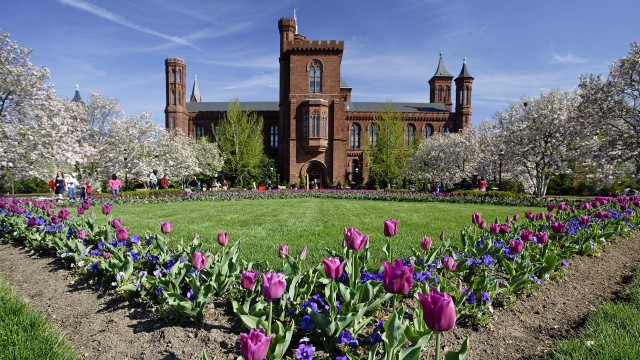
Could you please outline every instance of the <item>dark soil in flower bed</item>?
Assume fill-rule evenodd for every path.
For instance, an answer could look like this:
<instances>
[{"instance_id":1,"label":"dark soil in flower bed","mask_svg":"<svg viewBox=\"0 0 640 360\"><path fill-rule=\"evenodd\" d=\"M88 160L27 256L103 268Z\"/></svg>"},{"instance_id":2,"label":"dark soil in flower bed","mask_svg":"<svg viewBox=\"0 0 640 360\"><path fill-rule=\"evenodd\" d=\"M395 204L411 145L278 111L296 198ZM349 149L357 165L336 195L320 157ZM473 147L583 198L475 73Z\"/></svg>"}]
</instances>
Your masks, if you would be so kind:
<instances>
[{"instance_id":1,"label":"dark soil in flower bed","mask_svg":"<svg viewBox=\"0 0 640 360\"><path fill-rule=\"evenodd\" d=\"M241 325L231 312L227 301L213 302L205 311L205 318L202 324L189 323L179 324L166 320L139 304L118 299L111 294L101 294L61 267L57 259L34 257L23 249L3 243L0 247L0 276L14 286L17 293L33 306L41 310L56 329L63 333L80 358L103 359L199 359L204 348L210 359L235 359L239 352L239 334ZM640 262L640 235L608 245L600 257L574 257L566 274L566 280L560 283L548 282L533 296L520 300L514 305L497 311L489 326L476 330L457 328L442 337L446 350L458 348L465 337L472 337L468 359L521 359L539 355L550 349L555 340L572 335L599 303L613 299L622 290ZM433 345L424 353L432 358Z\"/></svg>"}]
</instances>

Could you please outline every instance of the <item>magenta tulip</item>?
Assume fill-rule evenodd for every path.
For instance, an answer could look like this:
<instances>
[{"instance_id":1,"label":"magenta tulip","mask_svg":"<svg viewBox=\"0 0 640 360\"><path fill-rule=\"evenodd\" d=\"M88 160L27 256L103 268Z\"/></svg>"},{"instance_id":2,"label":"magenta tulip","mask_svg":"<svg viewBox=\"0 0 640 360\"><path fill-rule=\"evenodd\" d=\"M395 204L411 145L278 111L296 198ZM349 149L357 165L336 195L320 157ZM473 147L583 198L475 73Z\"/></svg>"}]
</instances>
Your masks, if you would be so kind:
<instances>
[{"instance_id":1,"label":"magenta tulip","mask_svg":"<svg viewBox=\"0 0 640 360\"><path fill-rule=\"evenodd\" d=\"M308 255L309 250L306 244L300 252L298 258L300 260L306 260L306 259Z\"/></svg>"},{"instance_id":2,"label":"magenta tulip","mask_svg":"<svg viewBox=\"0 0 640 360\"><path fill-rule=\"evenodd\" d=\"M222 246L226 246L228 243L228 233L226 232L218 232L217 237L218 244Z\"/></svg>"},{"instance_id":3,"label":"magenta tulip","mask_svg":"<svg viewBox=\"0 0 640 360\"><path fill-rule=\"evenodd\" d=\"M211 255L212 254L208 254L205 256L200 252L199 251L195 251L193 255L192 263L192 267L197 270L201 270L205 268L209 259Z\"/></svg>"},{"instance_id":4,"label":"magenta tulip","mask_svg":"<svg viewBox=\"0 0 640 360\"><path fill-rule=\"evenodd\" d=\"M36 218L30 217L32 218L28 218L27 222L27 226L30 227L35 227L37 225L37 221Z\"/></svg>"},{"instance_id":5,"label":"magenta tulip","mask_svg":"<svg viewBox=\"0 0 640 360\"><path fill-rule=\"evenodd\" d=\"M508 223L504 223L506 224L500 224L499 229L499 234L505 234L509 233L510 229L510 227Z\"/></svg>"},{"instance_id":6,"label":"magenta tulip","mask_svg":"<svg viewBox=\"0 0 640 360\"><path fill-rule=\"evenodd\" d=\"M391 237L396 235L397 233L397 229L399 222L398 220L393 219L389 219L384 221L384 235L388 237Z\"/></svg>"},{"instance_id":7,"label":"magenta tulip","mask_svg":"<svg viewBox=\"0 0 640 360\"><path fill-rule=\"evenodd\" d=\"M428 296L424 296L422 293L418 293L419 300L423 311L423 319L429 328L433 331L442 332L451 330L455 326L456 318L456 311L455 306L451 298L448 294L440 292L434 289L431 289Z\"/></svg>"},{"instance_id":8,"label":"magenta tulip","mask_svg":"<svg viewBox=\"0 0 640 360\"><path fill-rule=\"evenodd\" d=\"M278 254L281 259L285 259L288 253L288 246L286 245L282 245L279 247Z\"/></svg>"},{"instance_id":9,"label":"magenta tulip","mask_svg":"<svg viewBox=\"0 0 640 360\"><path fill-rule=\"evenodd\" d=\"M555 207L555 205L551 203L550 202L547 206L547 210L550 211L552 211Z\"/></svg>"},{"instance_id":10,"label":"magenta tulip","mask_svg":"<svg viewBox=\"0 0 640 360\"><path fill-rule=\"evenodd\" d=\"M555 218L553 217L555 217L553 213L549 213L548 214L547 213L545 217L547 220L551 220Z\"/></svg>"},{"instance_id":11,"label":"magenta tulip","mask_svg":"<svg viewBox=\"0 0 640 360\"><path fill-rule=\"evenodd\" d=\"M607 219L611 217L611 214L607 211L603 211L599 210L595 212L595 217L599 219Z\"/></svg>"},{"instance_id":12,"label":"magenta tulip","mask_svg":"<svg viewBox=\"0 0 640 360\"><path fill-rule=\"evenodd\" d=\"M513 215L513 219L514 221L518 221L519 219L519 213L518 215L517 213Z\"/></svg>"},{"instance_id":13,"label":"magenta tulip","mask_svg":"<svg viewBox=\"0 0 640 360\"><path fill-rule=\"evenodd\" d=\"M527 218L529 220L534 220L534 215L532 211L525 211L525 218Z\"/></svg>"},{"instance_id":14,"label":"magenta tulip","mask_svg":"<svg viewBox=\"0 0 640 360\"><path fill-rule=\"evenodd\" d=\"M241 340L241 353L244 360L264 360L268 354L269 347L271 339L274 337L274 333L266 337L264 329L260 329L252 328L248 334L242 333L240 334Z\"/></svg>"},{"instance_id":15,"label":"magenta tulip","mask_svg":"<svg viewBox=\"0 0 640 360\"><path fill-rule=\"evenodd\" d=\"M105 216L110 214L112 206L109 204L103 204L102 207L102 212Z\"/></svg>"},{"instance_id":16,"label":"magenta tulip","mask_svg":"<svg viewBox=\"0 0 640 360\"><path fill-rule=\"evenodd\" d=\"M248 270L242 271L240 283L242 288L248 290L252 288L256 282L258 273L254 271Z\"/></svg>"},{"instance_id":17,"label":"magenta tulip","mask_svg":"<svg viewBox=\"0 0 640 360\"><path fill-rule=\"evenodd\" d=\"M520 234L521 240L526 241L531 241L533 238L534 233L532 230L524 229L523 229Z\"/></svg>"},{"instance_id":18,"label":"magenta tulip","mask_svg":"<svg viewBox=\"0 0 640 360\"><path fill-rule=\"evenodd\" d=\"M344 231L344 245L350 250L358 252L363 249L366 245L368 241L369 237L368 235L365 236L355 228L351 226L348 230L345 226Z\"/></svg>"},{"instance_id":19,"label":"magenta tulip","mask_svg":"<svg viewBox=\"0 0 640 360\"><path fill-rule=\"evenodd\" d=\"M383 262L384 271L383 280L383 287L386 292L390 293L406 295L409 291L414 283L413 274L414 267L411 265L404 266L401 260L396 259L393 264L393 265L388 262Z\"/></svg>"},{"instance_id":20,"label":"magenta tulip","mask_svg":"<svg viewBox=\"0 0 640 360\"><path fill-rule=\"evenodd\" d=\"M173 223L171 222L161 222L160 225L161 232L164 234L167 234L171 232L173 227Z\"/></svg>"},{"instance_id":21,"label":"magenta tulip","mask_svg":"<svg viewBox=\"0 0 640 360\"><path fill-rule=\"evenodd\" d=\"M457 262L451 257L447 257L443 262L443 268L448 271L453 272L457 267Z\"/></svg>"},{"instance_id":22,"label":"magenta tulip","mask_svg":"<svg viewBox=\"0 0 640 360\"><path fill-rule=\"evenodd\" d=\"M111 225L113 228L117 229L122 227L121 219L120 218L116 218L112 220Z\"/></svg>"},{"instance_id":23,"label":"magenta tulip","mask_svg":"<svg viewBox=\"0 0 640 360\"><path fill-rule=\"evenodd\" d=\"M76 235L78 239L85 240L86 240L87 236L87 235L86 231L82 230L78 231L77 231Z\"/></svg>"},{"instance_id":24,"label":"magenta tulip","mask_svg":"<svg viewBox=\"0 0 640 360\"><path fill-rule=\"evenodd\" d=\"M77 209L77 215L79 216L84 214L85 213L85 209L81 206L78 206Z\"/></svg>"},{"instance_id":25,"label":"magenta tulip","mask_svg":"<svg viewBox=\"0 0 640 360\"><path fill-rule=\"evenodd\" d=\"M108 252L104 252L102 255L102 257L106 260L108 260L110 258L111 254Z\"/></svg>"},{"instance_id":26,"label":"magenta tulip","mask_svg":"<svg viewBox=\"0 0 640 360\"><path fill-rule=\"evenodd\" d=\"M58 216L51 216L50 219L51 223L55 225L59 224L61 220L60 219Z\"/></svg>"},{"instance_id":27,"label":"magenta tulip","mask_svg":"<svg viewBox=\"0 0 640 360\"><path fill-rule=\"evenodd\" d=\"M323 260L323 266L325 271L325 275L329 278L334 280L338 280L342 275L346 261L345 259L342 263L338 257L328 257Z\"/></svg>"},{"instance_id":28,"label":"magenta tulip","mask_svg":"<svg viewBox=\"0 0 640 360\"><path fill-rule=\"evenodd\" d=\"M537 232L536 234L535 232L536 243L540 244L544 244L548 242L548 234L544 232Z\"/></svg>"},{"instance_id":29,"label":"magenta tulip","mask_svg":"<svg viewBox=\"0 0 640 360\"><path fill-rule=\"evenodd\" d=\"M478 223L478 228L482 230L486 229L487 225L487 222L485 220L481 220L479 224Z\"/></svg>"},{"instance_id":30,"label":"magenta tulip","mask_svg":"<svg viewBox=\"0 0 640 360\"><path fill-rule=\"evenodd\" d=\"M558 222L551 222L550 224L551 230L555 233L564 233L566 229L566 225L564 223Z\"/></svg>"},{"instance_id":31,"label":"magenta tulip","mask_svg":"<svg viewBox=\"0 0 640 360\"><path fill-rule=\"evenodd\" d=\"M88 200L83 200L85 201L82 201L80 205L81 205L83 209L88 210L90 208L91 204Z\"/></svg>"},{"instance_id":32,"label":"magenta tulip","mask_svg":"<svg viewBox=\"0 0 640 360\"><path fill-rule=\"evenodd\" d=\"M432 245L432 240L429 238L431 237L423 237L422 241L421 242L421 246L422 250L427 251L429 251Z\"/></svg>"},{"instance_id":33,"label":"magenta tulip","mask_svg":"<svg viewBox=\"0 0 640 360\"><path fill-rule=\"evenodd\" d=\"M123 227L119 227L121 228L116 229L116 236L117 240L122 241L126 240L128 237L128 229Z\"/></svg>"},{"instance_id":34,"label":"magenta tulip","mask_svg":"<svg viewBox=\"0 0 640 360\"><path fill-rule=\"evenodd\" d=\"M472 213L471 220L472 218L472 224L478 225L482 219L482 213Z\"/></svg>"},{"instance_id":35,"label":"magenta tulip","mask_svg":"<svg viewBox=\"0 0 640 360\"><path fill-rule=\"evenodd\" d=\"M588 216L580 216L579 219L579 224L584 225L588 224L591 220L592 219Z\"/></svg>"},{"instance_id":36,"label":"magenta tulip","mask_svg":"<svg viewBox=\"0 0 640 360\"><path fill-rule=\"evenodd\" d=\"M489 228L490 232L490 233L495 234L499 234L500 230L500 225L496 223L492 223Z\"/></svg>"},{"instance_id":37,"label":"magenta tulip","mask_svg":"<svg viewBox=\"0 0 640 360\"><path fill-rule=\"evenodd\" d=\"M524 242L516 239L517 240L511 240L509 243L509 251L514 254L519 254L523 251L524 247Z\"/></svg>"},{"instance_id":38,"label":"magenta tulip","mask_svg":"<svg viewBox=\"0 0 640 360\"><path fill-rule=\"evenodd\" d=\"M70 212L65 208L64 208L60 210L58 214L59 217L64 220L69 220L70 214Z\"/></svg>"},{"instance_id":39,"label":"magenta tulip","mask_svg":"<svg viewBox=\"0 0 640 360\"><path fill-rule=\"evenodd\" d=\"M282 297L286 289L286 284L283 273L277 273L269 272L271 273L262 274L262 294L266 300L273 300L278 299Z\"/></svg>"}]
</instances>

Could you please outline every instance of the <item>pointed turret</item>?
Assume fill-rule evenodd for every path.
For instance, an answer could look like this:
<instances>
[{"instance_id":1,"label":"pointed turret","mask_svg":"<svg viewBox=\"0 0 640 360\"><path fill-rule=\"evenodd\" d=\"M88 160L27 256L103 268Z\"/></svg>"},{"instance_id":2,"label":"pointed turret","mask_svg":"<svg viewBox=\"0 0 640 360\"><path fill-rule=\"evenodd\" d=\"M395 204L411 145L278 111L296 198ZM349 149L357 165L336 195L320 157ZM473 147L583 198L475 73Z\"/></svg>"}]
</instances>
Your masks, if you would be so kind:
<instances>
[{"instance_id":1,"label":"pointed turret","mask_svg":"<svg viewBox=\"0 0 640 360\"><path fill-rule=\"evenodd\" d=\"M433 77L453 77L446 69L444 64L443 57L443 53L441 50L440 54L438 66L435 73Z\"/></svg>"},{"instance_id":2,"label":"pointed turret","mask_svg":"<svg viewBox=\"0 0 640 360\"><path fill-rule=\"evenodd\" d=\"M76 87L74 96L72 100L70 101L75 102L83 102L79 91L79 86L80 85L76 84Z\"/></svg>"},{"instance_id":3,"label":"pointed turret","mask_svg":"<svg viewBox=\"0 0 640 360\"><path fill-rule=\"evenodd\" d=\"M197 80L197 75L194 75L194 83L191 96L190 98L190 102L201 102L201 97Z\"/></svg>"},{"instance_id":4,"label":"pointed turret","mask_svg":"<svg viewBox=\"0 0 640 360\"><path fill-rule=\"evenodd\" d=\"M456 94L456 119L457 117L456 131L470 126L472 110L471 106L472 100L472 87L474 78L470 74L467 67L466 56L463 60L463 65L459 75L455 80Z\"/></svg>"},{"instance_id":5,"label":"pointed turret","mask_svg":"<svg viewBox=\"0 0 640 360\"><path fill-rule=\"evenodd\" d=\"M460 73L458 76L458 78L469 78L474 79L470 74L467 68L466 57L463 60L463 65Z\"/></svg>"},{"instance_id":6,"label":"pointed turret","mask_svg":"<svg viewBox=\"0 0 640 360\"><path fill-rule=\"evenodd\" d=\"M451 99L451 88L453 77L445 68L442 50L440 53L439 62L435 73L429 81L430 91L430 103L444 103L448 111L451 111L452 102Z\"/></svg>"}]
</instances>

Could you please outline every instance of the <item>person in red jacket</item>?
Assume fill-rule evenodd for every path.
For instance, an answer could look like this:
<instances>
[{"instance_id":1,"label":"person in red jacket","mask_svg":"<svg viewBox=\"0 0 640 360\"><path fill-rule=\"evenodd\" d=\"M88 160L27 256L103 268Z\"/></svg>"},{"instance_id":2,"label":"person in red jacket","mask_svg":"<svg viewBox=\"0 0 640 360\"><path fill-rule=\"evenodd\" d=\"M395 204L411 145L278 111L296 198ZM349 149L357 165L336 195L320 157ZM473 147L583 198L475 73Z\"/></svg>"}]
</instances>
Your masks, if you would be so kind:
<instances>
[{"instance_id":1,"label":"person in red jacket","mask_svg":"<svg viewBox=\"0 0 640 360\"><path fill-rule=\"evenodd\" d=\"M160 189L168 189L168 184L169 186L168 179L168 178L166 174L159 180L159 185Z\"/></svg>"}]
</instances>

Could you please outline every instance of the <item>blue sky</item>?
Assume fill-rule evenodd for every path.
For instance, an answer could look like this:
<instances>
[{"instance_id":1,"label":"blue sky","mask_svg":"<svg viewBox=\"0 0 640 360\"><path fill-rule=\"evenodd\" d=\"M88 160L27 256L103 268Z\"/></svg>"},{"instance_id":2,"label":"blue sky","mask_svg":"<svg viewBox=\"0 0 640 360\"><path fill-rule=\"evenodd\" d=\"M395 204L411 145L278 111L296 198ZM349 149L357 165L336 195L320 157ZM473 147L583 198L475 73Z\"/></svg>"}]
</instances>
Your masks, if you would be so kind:
<instances>
[{"instance_id":1,"label":"blue sky","mask_svg":"<svg viewBox=\"0 0 640 360\"><path fill-rule=\"evenodd\" d=\"M150 111L157 122L164 124L164 58L179 57L186 60L190 94L194 74L197 74L203 101L228 101L236 97L243 101L278 101L279 39L276 21L281 17L292 17L296 7L300 34L314 40L345 40L341 75L353 87L352 101L428 102L428 79L436 70L439 52L443 51L446 69L455 76L460 72L463 57L467 57L468 70L474 76L473 123L477 124L522 96L535 96L543 89L570 89L576 86L581 73L607 73L611 62L628 53L630 41L640 41L640 27L637 21L640 10L640 1L624 0L594 1L493 1L415 0L401 1L306 1L298 0L268 1L60 0L24 0L2 6L0 27L22 46L34 49L31 62L50 68L51 79L61 97L72 97L77 82L85 99L91 90L117 99L128 114Z\"/></svg>"}]
</instances>

